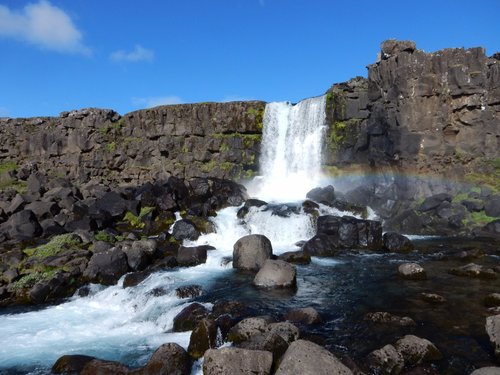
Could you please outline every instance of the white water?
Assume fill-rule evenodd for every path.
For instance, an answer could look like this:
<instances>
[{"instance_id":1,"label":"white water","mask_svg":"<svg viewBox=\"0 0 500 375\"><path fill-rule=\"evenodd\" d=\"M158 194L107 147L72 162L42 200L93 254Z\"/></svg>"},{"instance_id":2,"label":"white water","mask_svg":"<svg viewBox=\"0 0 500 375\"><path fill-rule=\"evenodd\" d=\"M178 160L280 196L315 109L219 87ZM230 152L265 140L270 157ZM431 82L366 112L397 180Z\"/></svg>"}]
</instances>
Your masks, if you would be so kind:
<instances>
[{"instance_id":1,"label":"white water","mask_svg":"<svg viewBox=\"0 0 500 375\"><path fill-rule=\"evenodd\" d=\"M266 235L272 242L275 254L298 249L294 244L300 240L307 240L314 235L315 229L309 215L292 213L286 218L275 215L267 207L251 208L244 221L237 219L237 207L221 210L214 220L216 233L204 235L194 242L186 241L185 245L209 244L217 248L208 252L207 263L194 267L155 273L136 287L124 289L120 284L106 288L93 285L93 293L87 297L75 297L67 302L41 310L18 314L0 315L0 370L17 366L48 368L63 354L86 354L105 359L121 361L136 366L143 365L148 359L152 351L165 342L176 342L187 348L190 333L172 333L173 319L190 301L175 297L175 288L182 285L197 284L208 290L215 279L224 273L233 272L231 264L224 263L224 258L231 257L234 243L242 236L253 233ZM258 198L274 201L303 201L307 192L318 185L325 97L304 100L295 106L285 103L271 103L266 108L263 147L263 167L266 172L261 181ZM322 214L343 214L336 210L321 205ZM159 288L164 290L164 295L156 296L150 292Z\"/></svg>"},{"instance_id":2,"label":"white water","mask_svg":"<svg viewBox=\"0 0 500 375\"><path fill-rule=\"evenodd\" d=\"M268 103L265 110L261 160L260 161L262 179L256 195L267 201L297 201L305 198L307 191L318 186L321 178L321 153L322 139L325 128L325 114L326 96L322 96L304 100L295 105L285 102Z\"/></svg>"}]
</instances>

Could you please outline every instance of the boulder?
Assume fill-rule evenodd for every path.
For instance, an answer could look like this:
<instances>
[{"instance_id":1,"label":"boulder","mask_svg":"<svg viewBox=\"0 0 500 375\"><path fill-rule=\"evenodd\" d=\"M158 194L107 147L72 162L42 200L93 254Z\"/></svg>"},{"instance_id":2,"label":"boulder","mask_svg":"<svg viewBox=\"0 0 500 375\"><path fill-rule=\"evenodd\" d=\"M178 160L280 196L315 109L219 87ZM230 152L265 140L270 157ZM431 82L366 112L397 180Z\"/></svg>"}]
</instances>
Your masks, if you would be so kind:
<instances>
[{"instance_id":1,"label":"boulder","mask_svg":"<svg viewBox=\"0 0 500 375\"><path fill-rule=\"evenodd\" d=\"M181 332L193 330L200 321L208 316L210 312L207 308L202 305L198 303L193 303L188 306L184 308L181 312L174 317L173 322L173 332Z\"/></svg>"},{"instance_id":2,"label":"boulder","mask_svg":"<svg viewBox=\"0 0 500 375\"><path fill-rule=\"evenodd\" d=\"M420 265L416 263L402 263L398 268L398 272L400 276L406 279L413 280L422 280L427 278L426 272L424 268Z\"/></svg>"},{"instance_id":3,"label":"boulder","mask_svg":"<svg viewBox=\"0 0 500 375\"><path fill-rule=\"evenodd\" d=\"M274 333L280 336L289 344L294 341L298 339L300 335L300 331L295 325L288 322L279 322L275 323L271 323L266 327L266 331L270 333Z\"/></svg>"},{"instance_id":4,"label":"boulder","mask_svg":"<svg viewBox=\"0 0 500 375\"><path fill-rule=\"evenodd\" d=\"M394 232L388 232L383 235L383 248L387 251L393 253L406 253L410 252L414 250L414 245L407 237Z\"/></svg>"},{"instance_id":5,"label":"boulder","mask_svg":"<svg viewBox=\"0 0 500 375\"><path fill-rule=\"evenodd\" d=\"M130 371L128 367L118 362L113 361L109 361L97 359L94 359L86 363L79 375L128 375Z\"/></svg>"},{"instance_id":6,"label":"boulder","mask_svg":"<svg viewBox=\"0 0 500 375\"><path fill-rule=\"evenodd\" d=\"M58 214L60 212L60 208L57 203L52 202L48 202L36 201L26 205L24 208L33 212L37 217L39 221L46 219L51 218Z\"/></svg>"},{"instance_id":7,"label":"boulder","mask_svg":"<svg viewBox=\"0 0 500 375\"><path fill-rule=\"evenodd\" d=\"M191 360L187 352L179 345L175 343L167 343L159 347L152 355L146 365L142 368L134 372L134 375L162 375L166 374L171 375L189 375L191 372Z\"/></svg>"},{"instance_id":8,"label":"boulder","mask_svg":"<svg viewBox=\"0 0 500 375\"><path fill-rule=\"evenodd\" d=\"M485 328L490 340L494 347L494 351L497 358L500 359L500 313L499 315L489 316L486 320L486 324Z\"/></svg>"},{"instance_id":9,"label":"boulder","mask_svg":"<svg viewBox=\"0 0 500 375\"><path fill-rule=\"evenodd\" d=\"M290 345L279 334L272 332L267 332L269 333L260 334L253 336L247 341L245 341L238 345L239 348L247 349L252 350L259 350L271 352L273 355L273 362L274 366L278 363Z\"/></svg>"},{"instance_id":10,"label":"boulder","mask_svg":"<svg viewBox=\"0 0 500 375\"><path fill-rule=\"evenodd\" d=\"M191 334L188 348L188 352L191 357L195 359L201 358L208 349L216 348L217 344L217 335L218 329L217 325L215 321L211 319L203 319L197 323Z\"/></svg>"},{"instance_id":11,"label":"boulder","mask_svg":"<svg viewBox=\"0 0 500 375\"><path fill-rule=\"evenodd\" d=\"M146 279L151 273L152 272L144 271L140 271L136 272L129 273L124 277L123 284L123 288L126 288L136 286Z\"/></svg>"},{"instance_id":12,"label":"boulder","mask_svg":"<svg viewBox=\"0 0 500 375\"><path fill-rule=\"evenodd\" d=\"M363 319L374 323L385 324L404 327L407 326L416 326L415 322L412 318L408 317L403 317L391 314L387 312L376 312L372 313L367 313Z\"/></svg>"},{"instance_id":13,"label":"boulder","mask_svg":"<svg viewBox=\"0 0 500 375\"><path fill-rule=\"evenodd\" d=\"M190 220L186 219L182 219L175 222L172 233L175 239L180 242L187 239L193 241L198 239L201 233L197 229L195 223Z\"/></svg>"},{"instance_id":14,"label":"boulder","mask_svg":"<svg viewBox=\"0 0 500 375\"><path fill-rule=\"evenodd\" d=\"M100 283L106 285L114 285L122 275L128 272L129 268L126 255L121 249L113 248L107 251L93 254L83 275L86 278L91 282Z\"/></svg>"},{"instance_id":15,"label":"boulder","mask_svg":"<svg viewBox=\"0 0 500 375\"><path fill-rule=\"evenodd\" d=\"M444 303L448 300L442 296L434 293L421 293L421 298L426 302L433 304L439 304Z\"/></svg>"},{"instance_id":16,"label":"boulder","mask_svg":"<svg viewBox=\"0 0 500 375\"><path fill-rule=\"evenodd\" d=\"M89 208L89 214L92 216L100 215L102 213L107 213L111 218L116 219L120 219L124 216L127 211L137 211L130 206L133 202L137 207L138 202L128 201L122 197L119 193L112 191L105 193L102 197L97 199Z\"/></svg>"},{"instance_id":17,"label":"boulder","mask_svg":"<svg viewBox=\"0 0 500 375\"><path fill-rule=\"evenodd\" d=\"M395 345L396 349L403 357L406 365L414 366L424 362L439 360L443 357L441 353L429 340L412 335L407 335L397 341Z\"/></svg>"},{"instance_id":18,"label":"boulder","mask_svg":"<svg viewBox=\"0 0 500 375\"><path fill-rule=\"evenodd\" d=\"M228 335L228 340L229 340L235 343L239 343L245 341L249 339L253 336L265 333L269 324L269 320L264 317L253 317L244 319L231 328Z\"/></svg>"},{"instance_id":19,"label":"boulder","mask_svg":"<svg viewBox=\"0 0 500 375\"><path fill-rule=\"evenodd\" d=\"M487 307L495 307L500 306L500 293L491 293L485 297L484 302Z\"/></svg>"},{"instance_id":20,"label":"boulder","mask_svg":"<svg viewBox=\"0 0 500 375\"><path fill-rule=\"evenodd\" d=\"M80 373L83 369L87 363L95 359L94 357L83 355L64 355L58 359L52 367L52 372L56 374L75 373Z\"/></svg>"},{"instance_id":21,"label":"boulder","mask_svg":"<svg viewBox=\"0 0 500 375\"><path fill-rule=\"evenodd\" d=\"M318 324L322 323L323 321L317 310L312 307L307 307L305 308L298 308L290 310L284 315L285 319L293 323L297 323L309 325Z\"/></svg>"},{"instance_id":22,"label":"boulder","mask_svg":"<svg viewBox=\"0 0 500 375\"><path fill-rule=\"evenodd\" d=\"M149 249L135 244L142 241L133 242L131 246L122 246L121 249L125 254L127 258L127 262L131 270L136 271L140 271L145 269L151 262L154 256L154 250L153 252Z\"/></svg>"},{"instance_id":23,"label":"boulder","mask_svg":"<svg viewBox=\"0 0 500 375\"><path fill-rule=\"evenodd\" d=\"M202 287L199 285L185 285L187 286L183 286L176 288L175 292L177 297L180 298L192 298L197 297L202 295L203 291Z\"/></svg>"},{"instance_id":24,"label":"boulder","mask_svg":"<svg viewBox=\"0 0 500 375\"><path fill-rule=\"evenodd\" d=\"M241 238L233 245L233 268L244 270L257 271L262 267L266 260L272 256L272 246L270 240L262 235L254 234L252 235L248 235Z\"/></svg>"},{"instance_id":25,"label":"boulder","mask_svg":"<svg viewBox=\"0 0 500 375\"><path fill-rule=\"evenodd\" d=\"M482 367L484 368L480 368L473 371L470 375L500 375L500 367Z\"/></svg>"},{"instance_id":26,"label":"boulder","mask_svg":"<svg viewBox=\"0 0 500 375\"><path fill-rule=\"evenodd\" d=\"M487 201L485 205L485 213L487 216L494 217L500 217L500 195L499 197L498 195L493 198Z\"/></svg>"},{"instance_id":27,"label":"boulder","mask_svg":"<svg viewBox=\"0 0 500 375\"><path fill-rule=\"evenodd\" d=\"M487 269L480 265L473 263L471 263L464 266L456 268L450 269L449 273L456 276L481 279L496 279L497 276L493 269Z\"/></svg>"},{"instance_id":28,"label":"boulder","mask_svg":"<svg viewBox=\"0 0 500 375\"><path fill-rule=\"evenodd\" d=\"M31 239L40 236L42 233L42 228L33 212L29 210L22 210L11 215L7 221L1 225L5 228L9 238L20 241L25 240Z\"/></svg>"},{"instance_id":29,"label":"boulder","mask_svg":"<svg viewBox=\"0 0 500 375\"><path fill-rule=\"evenodd\" d=\"M276 372L275 375L289 375L304 374L327 375L335 374L338 375L351 375L354 373L339 361L334 355L324 348L314 343L303 340L297 340L292 343L286 351Z\"/></svg>"},{"instance_id":30,"label":"boulder","mask_svg":"<svg viewBox=\"0 0 500 375\"><path fill-rule=\"evenodd\" d=\"M280 254L277 259L290 263L297 264L308 264L311 262L311 258L310 254L307 254L303 251L291 251Z\"/></svg>"},{"instance_id":31,"label":"boulder","mask_svg":"<svg viewBox=\"0 0 500 375\"><path fill-rule=\"evenodd\" d=\"M404 361L403 357L396 349L393 345L387 345L382 348L374 351L369 354L367 358L368 365L371 371L376 374L393 375L399 374L403 370L404 366Z\"/></svg>"},{"instance_id":32,"label":"boulder","mask_svg":"<svg viewBox=\"0 0 500 375\"><path fill-rule=\"evenodd\" d=\"M324 187L318 187L313 189L306 194L306 198L316 202L324 204L330 206L332 205L335 199L335 188L331 185Z\"/></svg>"},{"instance_id":33,"label":"boulder","mask_svg":"<svg viewBox=\"0 0 500 375\"><path fill-rule=\"evenodd\" d=\"M294 266L282 260L273 260L267 259L256 275L253 282L254 286L265 288L292 288L296 287L296 270Z\"/></svg>"},{"instance_id":34,"label":"boulder","mask_svg":"<svg viewBox=\"0 0 500 375\"><path fill-rule=\"evenodd\" d=\"M270 374L273 361L273 357L271 352L258 350L251 350L228 347L216 350L212 349L207 350L204 356L203 371L203 375L238 375L253 374L266 375Z\"/></svg>"},{"instance_id":35,"label":"boulder","mask_svg":"<svg viewBox=\"0 0 500 375\"><path fill-rule=\"evenodd\" d=\"M453 197L449 194L445 193L440 193L426 198L423 203L419 206L419 211L426 212L426 211L430 211L437 208L444 202L451 202Z\"/></svg>"},{"instance_id":36,"label":"boulder","mask_svg":"<svg viewBox=\"0 0 500 375\"><path fill-rule=\"evenodd\" d=\"M192 247L187 247L181 246L178 251L177 257L177 261L180 266L194 266L200 264L205 263L207 258L207 250L214 249L213 247L205 245L200 246Z\"/></svg>"}]
</instances>

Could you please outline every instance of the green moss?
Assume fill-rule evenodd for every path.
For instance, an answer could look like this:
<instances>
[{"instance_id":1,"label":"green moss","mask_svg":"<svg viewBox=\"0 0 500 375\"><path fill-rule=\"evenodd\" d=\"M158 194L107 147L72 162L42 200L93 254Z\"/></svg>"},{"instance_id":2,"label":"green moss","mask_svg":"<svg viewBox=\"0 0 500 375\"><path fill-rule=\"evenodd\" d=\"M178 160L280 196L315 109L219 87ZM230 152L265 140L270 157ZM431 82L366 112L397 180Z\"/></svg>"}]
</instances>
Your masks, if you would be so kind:
<instances>
[{"instance_id":1,"label":"green moss","mask_svg":"<svg viewBox=\"0 0 500 375\"><path fill-rule=\"evenodd\" d=\"M144 228L145 224L142 219L148 214L153 211L155 207L142 207L138 216L129 211L125 214L124 219L124 221L128 223L131 228L140 229Z\"/></svg>"},{"instance_id":2,"label":"green moss","mask_svg":"<svg viewBox=\"0 0 500 375\"><path fill-rule=\"evenodd\" d=\"M460 193L453 197L452 203L459 203L468 199L469 198L469 194L467 193Z\"/></svg>"},{"instance_id":3,"label":"green moss","mask_svg":"<svg viewBox=\"0 0 500 375\"><path fill-rule=\"evenodd\" d=\"M223 142L220 147L220 152L227 152L229 149L229 145L225 142Z\"/></svg>"},{"instance_id":4,"label":"green moss","mask_svg":"<svg viewBox=\"0 0 500 375\"><path fill-rule=\"evenodd\" d=\"M105 231L99 231L95 236L95 240L107 242L113 244L116 242L116 237L111 234Z\"/></svg>"},{"instance_id":5,"label":"green moss","mask_svg":"<svg viewBox=\"0 0 500 375\"><path fill-rule=\"evenodd\" d=\"M17 170L18 166L14 161L5 160L0 162L0 174L3 173L4 173Z\"/></svg>"},{"instance_id":6,"label":"green moss","mask_svg":"<svg viewBox=\"0 0 500 375\"><path fill-rule=\"evenodd\" d=\"M220 169L227 172L228 171L232 170L235 164L230 162L224 162L220 163Z\"/></svg>"},{"instance_id":7,"label":"green moss","mask_svg":"<svg viewBox=\"0 0 500 375\"><path fill-rule=\"evenodd\" d=\"M479 212L472 212L467 218L463 220L463 224L466 225L484 226L485 225L492 221L496 220L497 218L486 215L485 211L481 211Z\"/></svg>"},{"instance_id":8,"label":"green moss","mask_svg":"<svg viewBox=\"0 0 500 375\"><path fill-rule=\"evenodd\" d=\"M328 145L331 151L336 151L338 150L340 145L344 139L345 137L346 122L342 121L337 121L332 124L331 125L329 129L328 140Z\"/></svg>"},{"instance_id":9,"label":"green moss","mask_svg":"<svg viewBox=\"0 0 500 375\"><path fill-rule=\"evenodd\" d=\"M43 272L36 272L28 274L23 277L12 284L11 289L14 291L19 291L24 289L28 289L34 286L38 282L43 280L47 280L51 278L56 274L56 270L50 270Z\"/></svg>"},{"instance_id":10,"label":"green moss","mask_svg":"<svg viewBox=\"0 0 500 375\"><path fill-rule=\"evenodd\" d=\"M109 152L114 152L116 148L116 142L113 141L113 142L108 143L106 146L106 150Z\"/></svg>"},{"instance_id":11,"label":"green moss","mask_svg":"<svg viewBox=\"0 0 500 375\"><path fill-rule=\"evenodd\" d=\"M11 188L15 190L19 193L21 194L26 192L27 190L27 184L25 181L21 181L12 179L13 180L6 180L2 182L0 182L0 191L3 191L8 189Z\"/></svg>"},{"instance_id":12,"label":"green moss","mask_svg":"<svg viewBox=\"0 0 500 375\"><path fill-rule=\"evenodd\" d=\"M254 108L252 107L247 110L247 115L253 116L256 123L256 125L257 129L262 130L263 128L263 123L265 108L265 106L258 108Z\"/></svg>"},{"instance_id":13,"label":"green moss","mask_svg":"<svg viewBox=\"0 0 500 375\"><path fill-rule=\"evenodd\" d=\"M40 258L40 259L55 255L70 250L80 248L81 242L78 236L72 233L67 233L69 234L64 234L53 237L49 242L43 245L37 246L39 247L25 249L24 252L27 256L32 257Z\"/></svg>"}]
</instances>

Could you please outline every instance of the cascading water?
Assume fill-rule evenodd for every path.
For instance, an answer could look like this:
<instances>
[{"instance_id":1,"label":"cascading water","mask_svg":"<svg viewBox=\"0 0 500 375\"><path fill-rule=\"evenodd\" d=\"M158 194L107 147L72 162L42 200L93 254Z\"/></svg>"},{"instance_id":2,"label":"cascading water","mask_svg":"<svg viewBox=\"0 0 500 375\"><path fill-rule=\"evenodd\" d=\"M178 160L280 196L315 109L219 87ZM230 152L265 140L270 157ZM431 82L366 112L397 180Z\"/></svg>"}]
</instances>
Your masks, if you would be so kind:
<instances>
[{"instance_id":1,"label":"cascading water","mask_svg":"<svg viewBox=\"0 0 500 375\"><path fill-rule=\"evenodd\" d=\"M217 232L204 235L194 242L185 241L184 246L209 244L217 248L209 252L207 262L199 266L169 271L156 272L136 287L124 288L119 284L108 288L93 286L93 293L86 297L75 297L65 303L40 310L21 313L0 315L0 374L5 369L44 375L59 356L66 354L86 354L109 360L117 360L133 366L143 365L153 350L165 342L176 342L187 348L190 333L172 333L173 317L191 301L177 298L174 289L183 285L196 283L209 290L215 279L234 271L223 259L231 256L234 243L243 236L252 233L265 235L271 240L275 254L297 249L294 244L299 240L306 240L314 235L314 227L310 217L299 212L300 205L296 205L296 209L289 212L284 217L275 214L272 207L251 208L243 221L237 218L237 207L221 210L213 220ZM289 202L303 200L308 190L316 186L319 180L321 156L321 138L324 130L325 114L325 96L305 100L294 106L287 103L269 103L265 110L262 165L263 176L259 184L258 198L276 202ZM321 207L322 212L333 213L331 208Z\"/></svg>"},{"instance_id":2,"label":"cascading water","mask_svg":"<svg viewBox=\"0 0 500 375\"><path fill-rule=\"evenodd\" d=\"M265 108L261 161L260 159L262 180L256 194L262 199L272 201L297 201L305 198L306 193L311 189L318 186L320 176L322 139L325 127L325 116L326 95L303 100L295 105L285 102L269 103Z\"/></svg>"}]
</instances>

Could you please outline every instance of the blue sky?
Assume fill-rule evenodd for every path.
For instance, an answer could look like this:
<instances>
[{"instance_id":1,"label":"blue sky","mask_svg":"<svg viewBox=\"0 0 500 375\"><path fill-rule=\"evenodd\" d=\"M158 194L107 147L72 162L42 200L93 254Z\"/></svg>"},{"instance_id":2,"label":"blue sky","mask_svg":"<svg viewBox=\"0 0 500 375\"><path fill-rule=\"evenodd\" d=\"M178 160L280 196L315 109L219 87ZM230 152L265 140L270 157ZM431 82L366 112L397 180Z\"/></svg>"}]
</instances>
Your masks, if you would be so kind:
<instances>
[{"instance_id":1,"label":"blue sky","mask_svg":"<svg viewBox=\"0 0 500 375\"><path fill-rule=\"evenodd\" d=\"M133 110L161 104L258 99L268 101L297 100L324 93L334 82L341 82L358 75L366 76L365 66L375 62L381 41L391 38L415 40L418 48L429 52L448 47L485 47L488 55L500 50L500 0L471 1L467 0L370 1L338 0L137 0L0 0L0 116L20 117L29 116L58 115L61 111L89 107L112 108L123 114Z\"/></svg>"}]
</instances>

